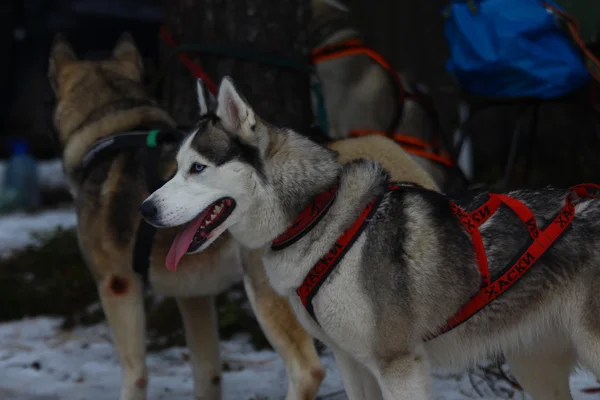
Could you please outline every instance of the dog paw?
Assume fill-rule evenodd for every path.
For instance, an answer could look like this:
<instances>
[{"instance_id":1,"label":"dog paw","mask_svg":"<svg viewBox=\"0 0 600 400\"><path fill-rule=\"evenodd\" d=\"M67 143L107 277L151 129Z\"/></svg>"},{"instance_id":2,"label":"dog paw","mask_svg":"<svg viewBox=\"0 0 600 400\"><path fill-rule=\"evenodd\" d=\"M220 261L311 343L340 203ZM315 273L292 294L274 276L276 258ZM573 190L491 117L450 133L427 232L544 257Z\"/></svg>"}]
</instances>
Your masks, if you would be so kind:
<instances>
[{"instance_id":1,"label":"dog paw","mask_svg":"<svg viewBox=\"0 0 600 400\"><path fill-rule=\"evenodd\" d=\"M321 366L313 367L309 369L299 377L299 378L295 386L289 390L286 400L315 400L322 381L323 381L326 375L326 370Z\"/></svg>"}]
</instances>

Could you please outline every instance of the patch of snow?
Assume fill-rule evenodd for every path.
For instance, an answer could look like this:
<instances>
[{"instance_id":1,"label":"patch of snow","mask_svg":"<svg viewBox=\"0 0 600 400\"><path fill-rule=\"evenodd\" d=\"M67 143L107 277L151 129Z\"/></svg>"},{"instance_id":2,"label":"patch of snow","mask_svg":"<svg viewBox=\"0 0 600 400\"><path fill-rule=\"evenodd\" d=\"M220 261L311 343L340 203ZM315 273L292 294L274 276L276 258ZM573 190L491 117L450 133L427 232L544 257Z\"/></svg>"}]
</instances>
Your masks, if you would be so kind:
<instances>
[{"instance_id":1,"label":"patch of snow","mask_svg":"<svg viewBox=\"0 0 600 400\"><path fill-rule=\"evenodd\" d=\"M118 398L120 383L120 368L110 340L110 334L105 324L82 328L67 332L58 329L60 321L56 319L41 317L0 324L0 396L4 400L113 400ZM287 379L283 363L273 351L254 351L244 335L221 343L222 360L231 366L233 370L223 373L224 400L247 400L255 396L264 396L271 400L285 399ZM147 362L150 376L148 400L189 400L192 396L192 378L186 348L171 348L148 356ZM467 378L463 376L456 378L434 378L435 400L460 400L482 398L476 396ZM342 390L342 383L331 354L325 351L322 361L327 370L327 376L318 394L332 400L328 395ZM578 373L571 381L575 400L586 400L597 399L597 395L587 395L581 392L581 387L596 386L594 377L586 373ZM345 398L342 394L334 399L341 400ZM486 395L485 400L495 399Z\"/></svg>"},{"instance_id":2,"label":"patch of snow","mask_svg":"<svg viewBox=\"0 0 600 400\"><path fill-rule=\"evenodd\" d=\"M27 213L19 212L0 216L0 257L6 257L13 251L29 245L36 245L36 240L32 234L36 232L51 231L59 227L65 228L69 228L76 225L76 216L73 208L62 208L33 213Z\"/></svg>"}]
</instances>

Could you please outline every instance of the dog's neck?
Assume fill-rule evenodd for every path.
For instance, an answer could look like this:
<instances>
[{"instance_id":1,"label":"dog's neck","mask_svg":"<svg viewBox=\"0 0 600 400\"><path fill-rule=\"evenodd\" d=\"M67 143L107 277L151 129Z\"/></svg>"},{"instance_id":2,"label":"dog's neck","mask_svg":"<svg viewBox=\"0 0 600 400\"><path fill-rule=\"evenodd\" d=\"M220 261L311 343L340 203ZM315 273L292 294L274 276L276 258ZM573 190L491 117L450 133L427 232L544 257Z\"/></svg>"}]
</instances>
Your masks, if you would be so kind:
<instances>
[{"instance_id":1,"label":"dog's neck","mask_svg":"<svg viewBox=\"0 0 600 400\"><path fill-rule=\"evenodd\" d=\"M331 248L346 228L351 225L368 203L384 191L388 180L388 174L378 163L369 161L360 160L344 166L339 177L339 186L334 202L318 223L305 233L302 239L281 250L266 249L264 260L265 270L273 287L280 295L289 296L298 288L310 270Z\"/></svg>"},{"instance_id":2,"label":"dog's neck","mask_svg":"<svg viewBox=\"0 0 600 400\"><path fill-rule=\"evenodd\" d=\"M70 122L71 125L56 126L61 133L68 136L64 145L63 156L63 165L72 187L78 186L74 174L80 167L83 157L95 142L104 137L117 133L133 129L139 126L147 126L153 123L162 125L168 127L175 128L176 124L168 114L167 112L156 106L147 105L128 109L116 111L105 116L73 131L77 126Z\"/></svg>"},{"instance_id":3,"label":"dog's neck","mask_svg":"<svg viewBox=\"0 0 600 400\"><path fill-rule=\"evenodd\" d=\"M257 181L252 187L250 195L252 199L248 208L243 211L243 218L228 229L242 245L251 248L260 248L269 243L289 226L301 210L309 204L313 197L329 188L337 181L341 167L337 160L337 153L319 145L294 132L290 131L270 134L269 146L264 157L264 172L266 177L262 179L257 177Z\"/></svg>"}]
</instances>

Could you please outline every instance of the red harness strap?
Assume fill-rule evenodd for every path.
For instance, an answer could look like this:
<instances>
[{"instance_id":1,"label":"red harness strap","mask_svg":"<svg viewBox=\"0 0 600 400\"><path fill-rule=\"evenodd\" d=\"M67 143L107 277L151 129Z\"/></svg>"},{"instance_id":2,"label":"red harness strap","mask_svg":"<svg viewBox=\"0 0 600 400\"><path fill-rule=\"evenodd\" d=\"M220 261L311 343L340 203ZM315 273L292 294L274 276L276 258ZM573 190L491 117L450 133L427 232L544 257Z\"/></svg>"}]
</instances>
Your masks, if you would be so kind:
<instances>
[{"instance_id":1,"label":"red harness strap","mask_svg":"<svg viewBox=\"0 0 600 400\"><path fill-rule=\"evenodd\" d=\"M372 200L362 211L354 222L338 239L326 255L320 258L308 274L296 292L307 311L316 322L312 301L321 286L359 236L372 216L376 211L383 195ZM335 198L337 190L337 185L330 190L319 195L303 210L286 231L272 242L271 250L280 250L292 244L306 234L322 217L329 208ZM420 185L408 182L399 182L388 185L388 190L396 190L406 186L416 187Z\"/></svg>"},{"instance_id":2,"label":"red harness strap","mask_svg":"<svg viewBox=\"0 0 600 400\"><path fill-rule=\"evenodd\" d=\"M195 77L203 79L207 87L212 94L216 95L217 91L217 86L212 80L206 73L201 66L192 60L189 56L182 52L178 53L178 58ZM171 34L164 25L161 25L160 30L160 37L168 46L172 48L176 48L177 44Z\"/></svg>"},{"instance_id":3,"label":"red harness strap","mask_svg":"<svg viewBox=\"0 0 600 400\"><path fill-rule=\"evenodd\" d=\"M363 44L359 39L352 39L341 43L312 50L312 60L313 64L345 56L362 54L368 56L376 62L392 76L399 89L399 103L403 105L407 98L412 99L431 114L438 116L433 104L415 93L411 93L406 90L397 73L389 63L385 60L381 54ZM352 130L349 135L356 137L373 134L377 134L389 136L403 147L408 152L438 162L447 166L452 166L453 164L448 154L441 149L438 142L438 137L434 138L435 143L430 143L405 135L398 133L376 131L375 130Z\"/></svg>"},{"instance_id":4,"label":"red harness strap","mask_svg":"<svg viewBox=\"0 0 600 400\"><path fill-rule=\"evenodd\" d=\"M482 276L482 284L478 292L452 317L436 332L425 337L426 342L458 326L469 319L484 307L506 291L523 276L561 235L573 221L575 209L572 202L577 196L598 198L590 193L588 189L600 190L600 186L593 184L582 184L569 188L572 192L565 200L565 204L559 211L550 223L543 230L537 226L535 217L529 208L517 199L500 194L489 194L489 198L486 203L471 213L467 213L455 204L451 203L452 209L467 231L471 234L477 260ZM502 203L508 207L523 221L531 238L531 243L523 253L518 256L517 260L492 282L489 281L489 273L485 251L478 227L496 211Z\"/></svg>"},{"instance_id":5,"label":"red harness strap","mask_svg":"<svg viewBox=\"0 0 600 400\"><path fill-rule=\"evenodd\" d=\"M543 230L537 226L535 217L529 208L517 199L501 194L490 193L487 201L470 213L450 201L450 206L464 228L471 236L481 277L481 284L478 292L451 317L444 326L424 338L425 342L451 330L467 320L507 290L522 277L570 225L574 217L574 206L572 202L579 197L600 197L591 193L590 189L600 193L600 186L593 184L583 184L570 187L571 192L565 200L565 204L547 226ZM499 209L502 204L508 207L524 222L532 241L527 249L517 258L515 262L498 277L491 281L486 254L479 228L485 222ZM369 203L354 222L338 239L329 251L312 268L296 292L308 313L318 323L312 304L312 300L321 286L356 240L377 209L383 194ZM306 234L323 216L336 198L337 186L317 196L309 206L303 210L289 228L272 243L272 250L280 250L292 244ZM394 191L406 187L421 187L413 183L398 182L388 184L388 191Z\"/></svg>"}]
</instances>

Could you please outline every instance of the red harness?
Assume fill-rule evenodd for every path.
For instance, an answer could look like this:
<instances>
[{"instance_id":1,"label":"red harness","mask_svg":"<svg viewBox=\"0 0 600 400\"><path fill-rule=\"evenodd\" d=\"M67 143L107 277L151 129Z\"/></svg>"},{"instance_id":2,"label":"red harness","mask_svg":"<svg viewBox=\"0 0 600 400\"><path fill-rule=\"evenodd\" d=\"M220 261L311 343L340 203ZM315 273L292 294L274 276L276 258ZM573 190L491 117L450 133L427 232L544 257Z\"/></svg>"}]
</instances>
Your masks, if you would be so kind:
<instances>
[{"instance_id":1,"label":"red harness","mask_svg":"<svg viewBox=\"0 0 600 400\"><path fill-rule=\"evenodd\" d=\"M600 186L593 184L582 184L570 188L571 192L565 200L565 204L547 226L541 229L537 226L535 217L529 208L517 199L501 194L489 193L487 202L471 212L466 211L451 201L450 208L459 219L461 224L471 236L482 281L478 292L451 317L444 326L424 338L427 341L451 330L467 320L507 290L523 276L570 225L574 217L574 206L572 201L580 197L599 198L588 190L600 191ZM524 222L532 241L513 264L504 269L503 273L492 281L490 276L487 259L481 235L478 228L496 212L502 204L508 207ZM321 286L360 235L376 211L384 195L380 195L369 203L354 222L338 239L329 252L320 259L310 271L296 292L307 311L318 324L311 301ZM318 195L308 207L303 210L286 231L272 242L271 250L280 250L294 243L306 234L324 215L331 206L337 194L337 185ZM405 187L421 187L413 183L389 183L387 192L399 190Z\"/></svg>"},{"instance_id":2,"label":"red harness","mask_svg":"<svg viewBox=\"0 0 600 400\"><path fill-rule=\"evenodd\" d=\"M359 39L352 39L341 43L312 50L312 60L313 64L344 56L362 54L368 56L388 72L396 84L399 90L399 96L398 100L399 104L404 104L405 99L412 99L431 114L433 117L437 118L437 113L432 103L421 96L407 91L404 86L397 73L389 63L385 60L381 54L363 44ZM453 164L448 154L441 149L439 142L439 135L435 135L433 143L429 143L401 133L364 130L352 130L349 135L356 137L375 134L388 136L398 143L408 152L437 162L447 166L452 166ZM392 131L400 120L399 114L392 123Z\"/></svg>"}]
</instances>

